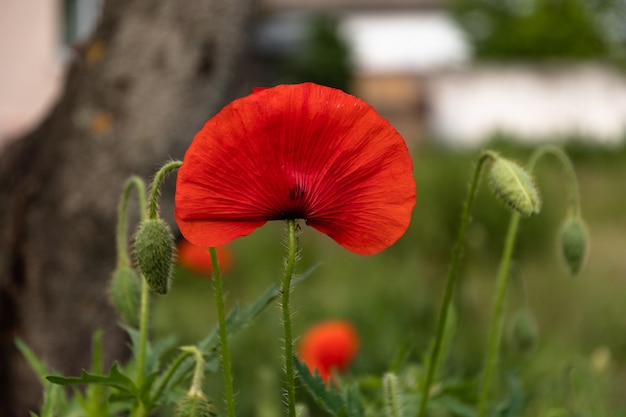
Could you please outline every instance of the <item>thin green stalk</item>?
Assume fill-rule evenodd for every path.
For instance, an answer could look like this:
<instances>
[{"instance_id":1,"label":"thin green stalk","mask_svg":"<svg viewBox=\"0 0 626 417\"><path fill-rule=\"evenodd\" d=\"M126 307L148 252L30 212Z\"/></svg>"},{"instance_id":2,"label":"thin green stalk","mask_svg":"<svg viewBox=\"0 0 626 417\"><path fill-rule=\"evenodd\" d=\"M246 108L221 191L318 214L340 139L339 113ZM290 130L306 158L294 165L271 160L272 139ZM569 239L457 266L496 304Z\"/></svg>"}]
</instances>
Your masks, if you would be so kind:
<instances>
[{"instance_id":1,"label":"thin green stalk","mask_svg":"<svg viewBox=\"0 0 626 417\"><path fill-rule=\"evenodd\" d=\"M148 335L149 315L149 287L145 279L142 279L141 299L140 306L139 345L137 363L137 385L141 388L145 372L145 361ZM145 221L147 217L153 219L157 217L157 202L160 185L163 180L168 173L182 165L182 161L173 161L164 165L157 173L151 186L150 197L150 203L149 214L146 210L146 204L143 197L140 198L141 212L141 220Z\"/></svg>"},{"instance_id":2,"label":"thin green stalk","mask_svg":"<svg viewBox=\"0 0 626 417\"><path fill-rule=\"evenodd\" d=\"M189 352L195 356L196 362L194 369L194 372L192 380L192 385L187 395L194 396L198 396L202 397L203 393L202 386L204 374L204 368L205 362L201 352L200 352L196 346L187 346L180 348L185 351Z\"/></svg>"},{"instance_id":3,"label":"thin green stalk","mask_svg":"<svg viewBox=\"0 0 626 417\"><path fill-rule=\"evenodd\" d=\"M146 280L142 279L141 297L140 306L139 340L139 345L137 361L137 373L136 384L139 388L142 386L145 373L145 365L147 345L148 333L149 309L150 309L149 302L149 287Z\"/></svg>"},{"instance_id":4,"label":"thin green stalk","mask_svg":"<svg viewBox=\"0 0 626 417\"><path fill-rule=\"evenodd\" d=\"M497 281L496 296L494 301L493 312L490 328L490 332L487 355L480 388L478 407L478 417L484 417L486 412L487 402L491 385L491 381L498 362L500 345L504 324L504 303L506 296L506 290L512 256L515 244L518 227L521 216L518 212L513 212L511 216L507 233L503 252L499 268Z\"/></svg>"},{"instance_id":5,"label":"thin green stalk","mask_svg":"<svg viewBox=\"0 0 626 417\"><path fill-rule=\"evenodd\" d=\"M446 282L443 299L439 313L436 328L435 342L433 346L428 364L426 379L422 388L422 394L418 417L424 417L429 399L430 389L436 372L448 314L453 295L458 273L458 266L463 250L467 229L470 219L470 214L476 194L482 168L486 159L493 159L493 154L487 150L481 156L475 168L469 191L464 204L458 236L455 244Z\"/></svg>"},{"instance_id":6,"label":"thin green stalk","mask_svg":"<svg viewBox=\"0 0 626 417\"><path fill-rule=\"evenodd\" d=\"M158 401L167 386L177 370L183 364L186 359L192 355L192 352L188 351L184 351L177 357L169 368L165 376L160 382L156 389L152 398L152 402Z\"/></svg>"},{"instance_id":7,"label":"thin green stalk","mask_svg":"<svg viewBox=\"0 0 626 417\"><path fill-rule=\"evenodd\" d=\"M296 227L296 223L294 219L287 220L288 232L288 252L284 278L282 284L282 298L281 302L284 331L284 345L285 373L287 386L286 393L288 412L289 417L296 417L295 384L293 362L293 343L291 327L291 315L289 302L291 289L291 283L295 266L297 254Z\"/></svg>"},{"instance_id":8,"label":"thin green stalk","mask_svg":"<svg viewBox=\"0 0 626 417\"><path fill-rule=\"evenodd\" d=\"M506 297L506 290L511 261L520 219L520 215L515 211L511 217L499 268L497 282L489 339L487 355L480 387L478 407L478 417L484 417L486 413L487 403L491 386L491 382L498 362L499 352L504 324L504 304ZM569 209L572 214L578 215L580 208L579 202L580 198L574 167L569 159L561 149L553 145L544 145L535 150L529 159L528 166L529 173L533 171L538 160L546 154L552 154L560 161L565 169L570 189L570 196Z\"/></svg>"},{"instance_id":9,"label":"thin green stalk","mask_svg":"<svg viewBox=\"0 0 626 417\"><path fill-rule=\"evenodd\" d=\"M156 174L152 184L150 196L150 209L149 216L152 220L157 217L157 202L161 183L167 174L174 170L179 168L182 164L182 161L171 161L162 166Z\"/></svg>"},{"instance_id":10,"label":"thin green stalk","mask_svg":"<svg viewBox=\"0 0 626 417\"><path fill-rule=\"evenodd\" d=\"M118 209L118 221L116 235L117 257L117 267L128 267L130 263L127 244L127 215L128 199L133 188L137 190L140 216L141 221L146 220L148 213L147 208L145 187L142 179L137 176L131 176L126 182L120 203ZM140 388L144 381L149 311L149 288L144 278L142 284L140 307L139 340L137 363L136 385ZM132 413L133 417L141 417L145 416L147 412L143 403L139 403Z\"/></svg>"},{"instance_id":11,"label":"thin green stalk","mask_svg":"<svg viewBox=\"0 0 626 417\"><path fill-rule=\"evenodd\" d=\"M528 166L529 171L532 172L536 164L541 157L547 154L552 154L559 160L564 168L567 178L567 182L570 188L569 199L570 197L569 208L572 215L579 215L580 207L580 197L576 175L574 167L571 161L562 149L554 145L543 145L534 152L529 159Z\"/></svg>"},{"instance_id":12,"label":"thin green stalk","mask_svg":"<svg viewBox=\"0 0 626 417\"><path fill-rule=\"evenodd\" d=\"M213 274L214 291L216 299L216 304L219 327L219 334L222 358L222 363L227 411L229 417L235 417L235 405L231 364L228 343L228 334L226 326L226 320L224 298L222 287L221 273L215 248L211 247L209 250L212 262Z\"/></svg>"},{"instance_id":13,"label":"thin green stalk","mask_svg":"<svg viewBox=\"0 0 626 417\"><path fill-rule=\"evenodd\" d=\"M147 212L146 207L146 194L144 182L139 176L131 176L127 181L125 185L118 209L118 218L116 238L117 250L117 257L118 267L126 267L130 265L130 261L128 256L127 235L127 212L128 200L133 187L137 191L140 215L142 220L145 218Z\"/></svg>"}]
</instances>

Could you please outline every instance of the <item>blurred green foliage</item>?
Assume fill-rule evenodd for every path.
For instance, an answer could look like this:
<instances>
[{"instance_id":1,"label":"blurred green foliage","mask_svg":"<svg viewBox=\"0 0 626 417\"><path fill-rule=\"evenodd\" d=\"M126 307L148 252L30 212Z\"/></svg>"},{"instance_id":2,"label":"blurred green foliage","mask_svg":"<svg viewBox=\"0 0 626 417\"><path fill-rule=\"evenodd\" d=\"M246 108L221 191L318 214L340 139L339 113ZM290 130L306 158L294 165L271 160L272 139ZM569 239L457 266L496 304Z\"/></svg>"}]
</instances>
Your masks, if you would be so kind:
<instances>
[{"instance_id":1,"label":"blurred green foliage","mask_svg":"<svg viewBox=\"0 0 626 417\"><path fill-rule=\"evenodd\" d=\"M607 60L622 64L626 62L626 31L623 23L626 18L626 3L621 0L450 0L450 9L457 20L466 31L478 59L514 60Z\"/></svg>"},{"instance_id":2,"label":"blurred green foliage","mask_svg":"<svg viewBox=\"0 0 626 417\"><path fill-rule=\"evenodd\" d=\"M558 229L566 214L566 176L558 163L547 158L539 163L535 175L543 201L541 214L521 221L507 303L507 329L521 310L530 311L537 324L537 342L531 351L522 351L505 339L499 378L492 398L503 407L499 415L546 416L566 408L570 415L602 416L626 416L626 339L623 301L626 296L626 265L624 261L626 146L609 148L571 141L564 147L576 167L582 199L582 212L590 233L591 253L579 276L571 278L557 248ZM292 300L294 335L303 334L307 327L322 319L341 318L352 321L361 335L361 351L345 377L359 377L366 397L368 376L380 376L403 360L419 365L432 335L461 210L478 150L452 150L426 145L414 150L417 202L408 232L393 246L377 255L364 257L353 254L302 223L300 272L320 262L318 270L295 287ZM463 386L459 396L471 392L482 368L496 273L510 212L492 196L484 176L474 208L455 298L458 321L449 356L441 367L450 387ZM253 327L234 337L232 345L239 416L276 416L280 409L281 329L278 308L265 311ZM248 236L231 243L235 256L233 268L224 275L227 304L252 302L268 285L281 280L284 225L272 221ZM171 292L155 303L155 332L160 336L176 334L183 343L197 341L216 323L210 280L179 269ZM487 147L524 164L533 149L499 138ZM221 380L217 376L206 384L211 396L219 404ZM322 416L304 389L298 389L298 399L311 404L311 416ZM522 400L522 411L515 415L511 410Z\"/></svg>"},{"instance_id":3,"label":"blurred green foliage","mask_svg":"<svg viewBox=\"0 0 626 417\"><path fill-rule=\"evenodd\" d=\"M308 17L305 22L305 29L306 35L304 41L293 52L279 61L274 69L278 83L292 83L311 82L348 91L353 71L349 54L349 47L339 34L339 17L325 14L315 14Z\"/></svg>"}]
</instances>

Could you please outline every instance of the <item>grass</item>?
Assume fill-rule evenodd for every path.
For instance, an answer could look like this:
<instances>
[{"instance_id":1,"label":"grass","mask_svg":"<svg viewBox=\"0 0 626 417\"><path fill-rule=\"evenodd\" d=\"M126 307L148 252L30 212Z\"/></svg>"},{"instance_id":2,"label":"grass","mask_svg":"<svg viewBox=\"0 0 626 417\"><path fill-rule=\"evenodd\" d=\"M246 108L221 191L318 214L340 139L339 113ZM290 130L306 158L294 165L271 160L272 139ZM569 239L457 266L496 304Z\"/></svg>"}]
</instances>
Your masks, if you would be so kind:
<instances>
[{"instance_id":1,"label":"grass","mask_svg":"<svg viewBox=\"0 0 626 417\"><path fill-rule=\"evenodd\" d=\"M541 416L558 407L569 407L591 417L626 416L626 333L624 329L626 313L626 234L626 147L605 149L573 142L566 145L579 177L583 213L589 232L592 249L580 276L570 277L557 249L556 237L565 213L566 189L565 176L558 164L542 160L535 175L543 198L542 212L536 217L522 220L515 256L515 267L508 293L507 312L509 318L522 307L530 309L539 326L539 342L532 351L521 356L505 340L501 365L501 384L495 398L503 399L508 393L506 375L518 374L524 384L525 406L521 416ZM345 318L354 322L362 341L360 354L348 373L354 375L382 375L403 346L413 346L411 359L418 362L431 337L462 204L477 151L451 151L429 146L415 151L414 162L417 187L417 203L409 230L394 246L375 256L361 257L350 253L327 237L305 226L301 238L302 258L298 271L320 262L315 274L298 284L292 296L294 335L302 334L309 325L326 318ZM471 379L479 376L483 361L495 276L510 212L493 198L484 180L477 198L456 296L459 324L452 355L444 368L449 374ZM278 309L269 309L252 328L235 337L232 344L239 416L277 416L281 399L279 385L281 333ZM274 222L230 244L235 256L234 267L223 276L228 306L251 301L272 283L279 283L282 269L284 225ZM180 270L170 295L159 298L155 306L156 334L176 334L184 342L194 342L216 324L210 281ZM523 163L533 149L498 141L488 147ZM221 398L219 377L209 378L208 389L214 400ZM307 401L307 394L299 390L299 398Z\"/></svg>"}]
</instances>

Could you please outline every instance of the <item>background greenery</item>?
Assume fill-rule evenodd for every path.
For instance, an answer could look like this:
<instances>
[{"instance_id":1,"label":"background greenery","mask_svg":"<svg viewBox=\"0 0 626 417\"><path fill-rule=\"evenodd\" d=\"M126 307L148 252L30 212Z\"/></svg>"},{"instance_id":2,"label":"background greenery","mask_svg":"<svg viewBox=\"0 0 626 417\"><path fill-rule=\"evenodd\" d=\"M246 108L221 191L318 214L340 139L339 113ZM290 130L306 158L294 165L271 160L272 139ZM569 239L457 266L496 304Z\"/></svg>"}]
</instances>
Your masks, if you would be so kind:
<instances>
[{"instance_id":1,"label":"background greenery","mask_svg":"<svg viewBox=\"0 0 626 417\"><path fill-rule=\"evenodd\" d=\"M554 60L600 60L623 66L626 62L626 29L623 23L626 18L626 3L622 0L512 0L508 1L492 0L449 0L450 9L457 21L464 30L473 47L476 58L480 60L515 61L533 60L537 61Z\"/></svg>"},{"instance_id":2,"label":"background greenery","mask_svg":"<svg viewBox=\"0 0 626 417\"><path fill-rule=\"evenodd\" d=\"M626 287L625 226L626 147L604 148L571 141L565 146L575 165L579 177L583 212L589 231L591 250L586 264L578 277L570 277L557 249L556 238L567 200L565 176L558 162L547 157L539 163L536 177L544 201L540 215L522 220L507 304L508 319L526 306L535 317L539 330L539 341L533 350L523 355L504 341L500 388L495 398L503 399L512 394L506 382L511 375L518 375L522 382L523 412L509 415L540 416L555 407L566 407L584 416L626 416L626 340L624 306ZM297 336L318 320L341 317L353 321L362 339L359 355L347 374L356 376L381 375L403 348L410 347L410 360L418 363L432 335L462 204L478 150L453 151L428 144L414 151L414 169L417 186L417 202L409 231L392 247L375 256L363 257L354 255L313 229L302 225L300 272L319 262L318 270L296 287L293 296L294 332ZM456 297L459 322L452 353L444 367L447 377L475 381L482 367L495 276L510 212L496 200L483 180L476 202ZM268 309L255 326L235 337L232 344L239 415L254 416L278 415L280 407L281 331L278 309ZM230 245L235 257L233 268L224 275L228 304L252 302L270 283L278 283L281 277L283 250L283 224L274 221ZM155 308L155 332L161 336L177 334L183 342L195 342L215 325L214 304L210 281L180 269L171 293L158 299ZM495 139L488 147L523 163L533 149ZM217 402L221 402L221 376L213 376L205 383ZM298 394L303 401L311 401L301 388Z\"/></svg>"}]
</instances>

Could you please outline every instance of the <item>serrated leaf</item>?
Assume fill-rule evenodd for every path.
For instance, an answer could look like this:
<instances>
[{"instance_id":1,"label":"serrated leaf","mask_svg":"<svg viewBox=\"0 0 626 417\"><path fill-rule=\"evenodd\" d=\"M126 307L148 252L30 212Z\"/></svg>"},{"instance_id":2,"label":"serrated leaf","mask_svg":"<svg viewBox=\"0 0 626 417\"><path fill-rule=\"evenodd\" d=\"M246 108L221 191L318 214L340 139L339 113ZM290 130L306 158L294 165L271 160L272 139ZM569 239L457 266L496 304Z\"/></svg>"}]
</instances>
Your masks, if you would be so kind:
<instances>
[{"instance_id":1,"label":"serrated leaf","mask_svg":"<svg viewBox=\"0 0 626 417\"><path fill-rule=\"evenodd\" d=\"M20 338L15 338L15 344L17 348L24 357L34 372L38 377L41 383L44 384L46 383L46 375L50 373L47 366L44 362L39 360L35 354Z\"/></svg>"},{"instance_id":2,"label":"serrated leaf","mask_svg":"<svg viewBox=\"0 0 626 417\"><path fill-rule=\"evenodd\" d=\"M347 390L345 397L345 401L347 413L347 417L364 417L365 411L358 385L354 384Z\"/></svg>"},{"instance_id":3,"label":"serrated leaf","mask_svg":"<svg viewBox=\"0 0 626 417\"><path fill-rule=\"evenodd\" d=\"M234 306L228 314L226 319L227 327L227 334L232 335L244 329L253 323L254 319L279 296L280 292L275 285L271 285L266 292L253 303L240 311L239 306ZM209 335L198 344L199 349L206 355L210 354L219 344L218 331L218 326L216 326Z\"/></svg>"},{"instance_id":4,"label":"serrated leaf","mask_svg":"<svg viewBox=\"0 0 626 417\"><path fill-rule=\"evenodd\" d=\"M108 386L130 394L134 397L140 399L139 391L132 380L126 375L119 371L118 364L114 363L111 368L108 375L96 375L83 370L81 377L65 377L53 375L47 376L46 379L53 384L63 385L94 384Z\"/></svg>"},{"instance_id":5,"label":"serrated leaf","mask_svg":"<svg viewBox=\"0 0 626 417\"><path fill-rule=\"evenodd\" d=\"M233 335L251 325L258 316L279 296L280 292L275 285L271 285L262 296L244 309L240 309L236 304L228 314L226 320L227 334ZM182 357L185 363L176 370L173 375L169 375L169 369L164 371L156 384L158 393L166 391L171 387L179 385L181 381L190 377L194 364L189 353L181 353L178 358ZM219 329L217 324L206 337L196 345L207 361L205 368L209 370L214 370L218 369L215 364L211 359L219 345ZM307 272L307 277L316 268L312 267ZM160 401L160 398L154 398L154 401ZM131 335L132 329L127 329ZM172 363L176 363L176 358Z\"/></svg>"},{"instance_id":6,"label":"serrated leaf","mask_svg":"<svg viewBox=\"0 0 626 417\"><path fill-rule=\"evenodd\" d=\"M348 416L346 404L340 392L333 385L327 386L317 371L313 375L302 361L301 363L294 355L293 362L297 375L302 383L318 405L333 416Z\"/></svg>"}]
</instances>

